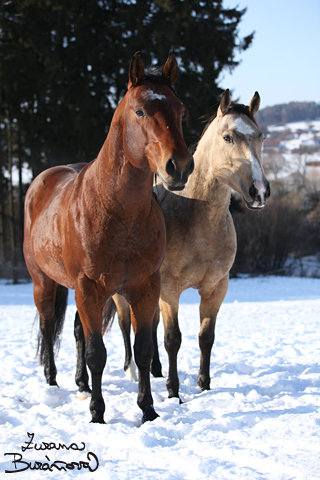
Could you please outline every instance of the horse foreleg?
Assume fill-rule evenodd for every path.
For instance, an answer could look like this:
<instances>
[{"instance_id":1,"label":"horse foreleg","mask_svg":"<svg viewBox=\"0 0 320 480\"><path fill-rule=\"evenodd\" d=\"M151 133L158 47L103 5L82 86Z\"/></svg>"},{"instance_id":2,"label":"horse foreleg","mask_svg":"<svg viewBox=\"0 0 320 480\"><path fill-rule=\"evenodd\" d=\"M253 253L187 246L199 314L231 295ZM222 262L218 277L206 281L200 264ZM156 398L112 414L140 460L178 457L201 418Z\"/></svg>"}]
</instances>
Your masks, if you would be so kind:
<instances>
[{"instance_id":1,"label":"horse foreleg","mask_svg":"<svg viewBox=\"0 0 320 480\"><path fill-rule=\"evenodd\" d=\"M85 343L85 339L82 325L78 311L77 311L75 316L74 329L74 334L76 342L76 349L77 361L75 379L76 383L78 387L78 398L83 400L89 397L91 393L91 390L88 383L89 378L86 365L85 352L86 352Z\"/></svg>"},{"instance_id":2,"label":"horse foreleg","mask_svg":"<svg viewBox=\"0 0 320 480\"><path fill-rule=\"evenodd\" d=\"M157 336L157 329L159 324L160 316L160 312L159 305L158 305L153 319L152 330L152 335L154 351L151 366L151 372L154 377L163 377L162 372L162 366L160 361L159 354Z\"/></svg>"},{"instance_id":3,"label":"horse foreleg","mask_svg":"<svg viewBox=\"0 0 320 480\"><path fill-rule=\"evenodd\" d=\"M139 373L139 383L137 403L143 412L143 422L147 421L151 421L158 417L153 407L153 399L151 394L150 377L150 369L153 352L152 329L152 322L158 301L160 290L160 275L157 273L151 277L147 287L143 291L142 296L138 296L139 300L131 302L131 320L135 335L134 350L135 360Z\"/></svg>"},{"instance_id":4,"label":"horse foreleg","mask_svg":"<svg viewBox=\"0 0 320 480\"><path fill-rule=\"evenodd\" d=\"M101 333L95 332L88 335L86 345L86 361L91 372L92 384L92 393L90 405L90 410L92 417L91 423L105 423L103 418L105 410L105 404L102 395L101 384L102 386L102 376L106 361L107 358L106 349L103 342Z\"/></svg>"},{"instance_id":5,"label":"horse foreleg","mask_svg":"<svg viewBox=\"0 0 320 480\"><path fill-rule=\"evenodd\" d=\"M105 423L103 418L105 409L105 404L102 395L101 385L103 372L106 362L107 355L102 336L102 317L103 303L99 297L95 282L90 280L86 277L82 277L76 282L75 295L76 303L79 313L83 329L86 342L85 356L87 364L91 374L92 384L92 392L90 406L90 410L92 417L91 423Z\"/></svg>"},{"instance_id":6,"label":"horse foreleg","mask_svg":"<svg viewBox=\"0 0 320 480\"><path fill-rule=\"evenodd\" d=\"M179 382L177 368L177 358L179 349L180 349L182 337L178 322L178 298L173 301L173 298L165 300L165 296L162 296L159 302L164 324L164 344L168 355L169 367L168 378L166 384L169 398L175 397L179 398Z\"/></svg>"},{"instance_id":7,"label":"horse foreleg","mask_svg":"<svg viewBox=\"0 0 320 480\"><path fill-rule=\"evenodd\" d=\"M119 326L121 330L124 342L125 350L125 355L124 370L127 377L130 381L137 381L136 368L132 355L131 342L130 338L131 324L130 307L128 303L123 296L117 294L113 296L113 299L117 309Z\"/></svg>"},{"instance_id":8,"label":"horse foreleg","mask_svg":"<svg viewBox=\"0 0 320 480\"><path fill-rule=\"evenodd\" d=\"M215 337L215 330L216 318L221 305L227 292L228 286L228 275L220 281L211 295L207 297L199 292L201 296L200 309L200 323L201 323L199 335L200 359L200 367L197 382L202 391L210 389L210 362L211 352Z\"/></svg>"}]
</instances>

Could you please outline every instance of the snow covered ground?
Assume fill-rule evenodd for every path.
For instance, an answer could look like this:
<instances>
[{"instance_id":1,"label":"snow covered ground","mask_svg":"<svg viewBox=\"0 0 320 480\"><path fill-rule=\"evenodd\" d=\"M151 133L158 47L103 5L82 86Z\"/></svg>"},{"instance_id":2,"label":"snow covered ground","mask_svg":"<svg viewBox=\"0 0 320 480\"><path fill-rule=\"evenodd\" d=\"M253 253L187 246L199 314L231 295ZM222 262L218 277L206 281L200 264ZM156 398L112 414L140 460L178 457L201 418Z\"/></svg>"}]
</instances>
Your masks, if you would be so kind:
<instances>
[{"instance_id":1,"label":"snow covered ground","mask_svg":"<svg viewBox=\"0 0 320 480\"><path fill-rule=\"evenodd\" d=\"M198 335L198 295L196 291L188 291L183 296L180 311L180 322L183 338L178 360L182 405L175 399L168 399L164 378L151 380L155 407L160 416L156 421L141 425L141 413L136 404L137 385L128 381L123 371L124 349L117 321L106 341L108 360L103 379L103 393L106 404L105 425L90 424L89 399L81 402L76 398L75 373L75 349L73 335L73 320L75 308L71 291L62 343L57 361L59 388L46 386L42 369L35 360L36 328L32 328L35 314L31 284L13 286L0 283L0 432L1 452L0 479L7 478L5 471L25 470L14 477L26 479L65 478L128 480L159 479L163 480L238 479L319 479L320 473L320 279L268 277L232 279L228 293L219 315L216 331L216 340L211 359L211 390L201 394L196 383L199 362ZM163 329L159 328L160 353L164 372L169 368L163 344ZM58 471L54 465L51 472L45 470L54 463L60 467L67 465L70 469ZM63 443L71 449L58 449ZM37 472L28 467L43 468Z\"/></svg>"}]
</instances>

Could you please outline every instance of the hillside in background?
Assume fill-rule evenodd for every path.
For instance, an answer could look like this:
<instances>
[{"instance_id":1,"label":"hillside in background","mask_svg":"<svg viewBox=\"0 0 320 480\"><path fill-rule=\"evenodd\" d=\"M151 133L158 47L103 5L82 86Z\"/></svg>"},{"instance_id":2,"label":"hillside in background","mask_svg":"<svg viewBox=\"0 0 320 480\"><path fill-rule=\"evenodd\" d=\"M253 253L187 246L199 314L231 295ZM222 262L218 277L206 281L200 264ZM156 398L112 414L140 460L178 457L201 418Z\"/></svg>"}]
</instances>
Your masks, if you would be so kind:
<instances>
[{"instance_id":1,"label":"hillside in background","mask_svg":"<svg viewBox=\"0 0 320 480\"><path fill-rule=\"evenodd\" d=\"M291 122L308 121L320 119L320 105L315 102L289 102L291 103L277 105L263 108L257 113L256 118L260 128L265 129L263 128L269 125L283 125Z\"/></svg>"}]
</instances>

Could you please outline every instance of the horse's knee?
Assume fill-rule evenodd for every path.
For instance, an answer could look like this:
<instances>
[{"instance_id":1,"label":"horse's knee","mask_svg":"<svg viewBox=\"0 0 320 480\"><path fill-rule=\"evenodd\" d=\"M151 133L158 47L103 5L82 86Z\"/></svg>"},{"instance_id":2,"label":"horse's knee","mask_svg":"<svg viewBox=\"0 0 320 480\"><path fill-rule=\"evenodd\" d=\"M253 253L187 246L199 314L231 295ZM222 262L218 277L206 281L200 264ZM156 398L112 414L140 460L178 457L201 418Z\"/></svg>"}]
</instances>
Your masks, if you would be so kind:
<instances>
[{"instance_id":1,"label":"horse's knee","mask_svg":"<svg viewBox=\"0 0 320 480\"><path fill-rule=\"evenodd\" d=\"M153 344L152 337L151 328L144 327L136 332L135 338L134 349L135 361L139 369L150 368L151 361L153 356Z\"/></svg>"},{"instance_id":2,"label":"horse's knee","mask_svg":"<svg viewBox=\"0 0 320 480\"><path fill-rule=\"evenodd\" d=\"M179 328L180 327L174 327L176 328L166 330L165 332L164 339L165 349L166 347L167 352L176 352L180 349L182 338L181 332Z\"/></svg>"},{"instance_id":3,"label":"horse's knee","mask_svg":"<svg viewBox=\"0 0 320 480\"><path fill-rule=\"evenodd\" d=\"M211 349L214 342L215 336L214 329L205 329L207 330L200 331L198 338L199 340L199 346L201 350L204 349Z\"/></svg>"},{"instance_id":4,"label":"horse's knee","mask_svg":"<svg viewBox=\"0 0 320 480\"><path fill-rule=\"evenodd\" d=\"M107 357L106 349L103 342L101 334L102 333L96 332L88 336L87 340L86 349L86 361L91 373L96 374L100 374L103 370L105 366Z\"/></svg>"}]
</instances>

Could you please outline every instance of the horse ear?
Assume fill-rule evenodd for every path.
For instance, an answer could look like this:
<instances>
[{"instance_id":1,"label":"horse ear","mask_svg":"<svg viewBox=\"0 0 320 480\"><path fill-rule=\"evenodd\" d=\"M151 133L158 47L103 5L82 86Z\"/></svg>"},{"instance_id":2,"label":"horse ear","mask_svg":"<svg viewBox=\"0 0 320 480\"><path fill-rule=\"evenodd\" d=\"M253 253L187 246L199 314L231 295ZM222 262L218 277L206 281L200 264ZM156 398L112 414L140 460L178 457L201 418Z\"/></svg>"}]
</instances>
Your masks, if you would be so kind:
<instances>
[{"instance_id":1,"label":"horse ear","mask_svg":"<svg viewBox=\"0 0 320 480\"><path fill-rule=\"evenodd\" d=\"M256 91L254 95L250 101L248 105L250 113L251 112L253 116L254 115L258 112L260 105L260 97L258 92Z\"/></svg>"},{"instance_id":2,"label":"horse ear","mask_svg":"<svg viewBox=\"0 0 320 480\"><path fill-rule=\"evenodd\" d=\"M177 61L174 55L170 52L168 56L168 58L163 68L163 74L166 79L170 82L170 85L173 85L177 77L178 71L178 66Z\"/></svg>"},{"instance_id":3,"label":"horse ear","mask_svg":"<svg viewBox=\"0 0 320 480\"><path fill-rule=\"evenodd\" d=\"M136 52L133 56L130 63L129 72L129 76L128 89L132 86L136 86L137 84L141 79L143 75L144 71L144 67L142 62L140 58L140 52Z\"/></svg>"},{"instance_id":4,"label":"horse ear","mask_svg":"<svg viewBox=\"0 0 320 480\"><path fill-rule=\"evenodd\" d=\"M226 89L223 94L222 96L218 110L218 116L223 116L228 110L231 104L231 100L230 96L229 89Z\"/></svg>"}]
</instances>

